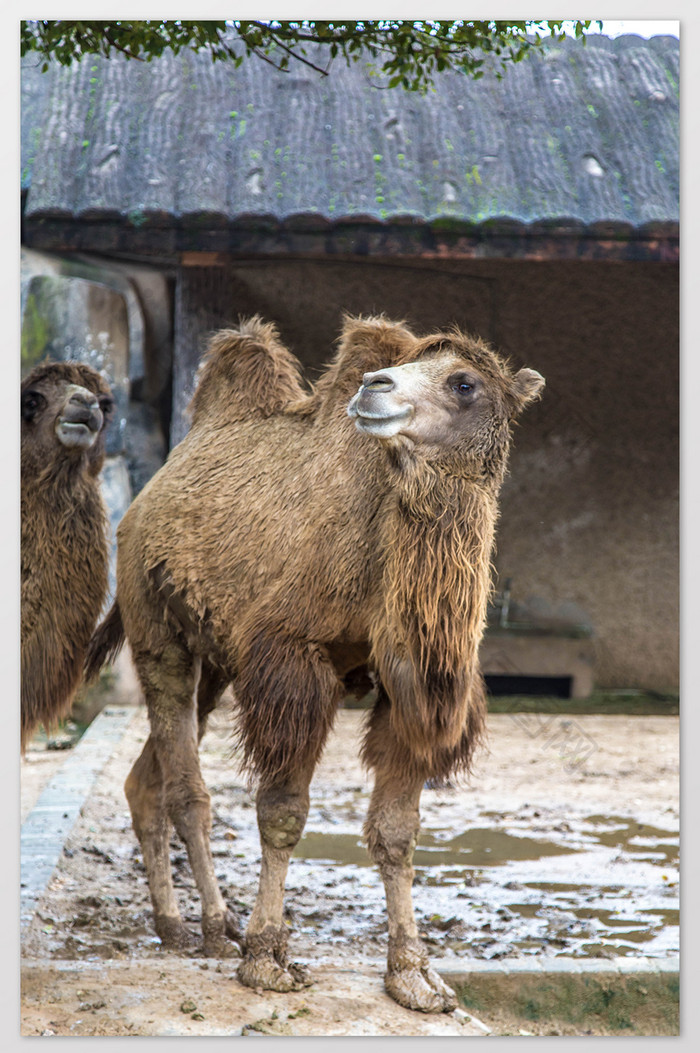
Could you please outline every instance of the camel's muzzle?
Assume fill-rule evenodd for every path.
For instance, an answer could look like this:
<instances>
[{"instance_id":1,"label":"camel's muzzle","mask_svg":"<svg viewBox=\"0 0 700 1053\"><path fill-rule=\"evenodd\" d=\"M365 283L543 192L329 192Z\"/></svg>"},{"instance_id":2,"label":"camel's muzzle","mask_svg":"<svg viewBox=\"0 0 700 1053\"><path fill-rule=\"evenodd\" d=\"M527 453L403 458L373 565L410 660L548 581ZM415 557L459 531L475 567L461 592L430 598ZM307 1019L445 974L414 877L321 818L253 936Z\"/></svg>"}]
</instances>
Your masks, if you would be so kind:
<instances>
[{"instance_id":1,"label":"camel's muzzle","mask_svg":"<svg viewBox=\"0 0 700 1053\"><path fill-rule=\"evenodd\" d=\"M85 389L79 388L74 390L57 421L56 426L56 433L59 440L63 445L70 448L87 449L93 445L104 423L104 417L95 395Z\"/></svg>"},{"instance_id":2,"label":"camel's muzzle","mask_svg":"<svg viewBox=\"0 0 700 1053\"><path fill-rule=\"evenodd\" d=\"M401 402L396 398L397 386L390 370L364 374L362 385L347 407L347 413L353 419L358 430L379 438L388 438L397 434L405 422L412 417L415 408L409 403Z\"/></svg>"}]
</instances>

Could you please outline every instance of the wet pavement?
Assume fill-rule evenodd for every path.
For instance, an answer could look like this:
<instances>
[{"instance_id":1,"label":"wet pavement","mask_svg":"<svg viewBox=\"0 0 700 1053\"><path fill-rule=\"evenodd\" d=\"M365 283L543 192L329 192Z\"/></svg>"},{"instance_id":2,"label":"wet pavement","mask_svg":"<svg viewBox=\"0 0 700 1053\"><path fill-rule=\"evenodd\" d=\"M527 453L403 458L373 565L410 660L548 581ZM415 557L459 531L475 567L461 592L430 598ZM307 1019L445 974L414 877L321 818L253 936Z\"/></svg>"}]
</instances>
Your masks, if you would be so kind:
<instances>
[{"instance_id":1,"label":"wet pavement","mask_svg":"<svg viewBox=\"0 0 700 1053\"><path fill-rule=\"evenodd\" d=\"M422 827L415 855L414 903L419 926L435 959L507 960L542 955L580 958L669 957L679 952L678 887L678 822L654 825L627 815L586 814L585 805L528 803L509 811L483 810L468 790L424 790L422 802ZM341 766L319 774L312 787L312 802L306 829L291 862L287 885L287 917L302 955L333 955L354 947L365 957L384 954L386 927L383 886L362 842L362 826L367 804L368 782L357 768L344 780ZM123 767L113 800L102 815L98 807L85 831L68 838L58 868L60 895L74 894L65 919L51 919L41 927L43 953L56 957L161 953L151 926L146 878L120 783L139 747L128 745L129 730L121 747ZM253 797L232 764L223 724L221 733L214 732L202 757L212 795L212 849L223 892L243 923L252 908L257 885L259 846ZM174 838L172 844L175 878L186 916L196 934L200 908L183 846ZM342 718L348 726L358 727L359 715L344 712ZM143 713L134 722L143 741Z\"/></svg>"},{"instance_id":2,"label":"wet pavement","mask_svg":"<svg viewBox=\"0 0 700 1053\"><path fill-rule=\"evenodd\" d=\"M679 944L678 903L678 837L676 723L664 718L638 718L631 731L612 718L585 721L586 733L599 743L595 757L563 779L557 757L545 753L515 722L494 719L491 749L468 787L424 791L421 804L422 827L415 855L414 901L418 923L435 967L446 976L487 969L595 967L606 969L677 967ZM35 853L37 889L25 889L37 911L27 922L23 938L23 962L41 972L49 961L62 971L70 964L171 962L153 931L146 878L123 792L123 782L148 733L145 715L140 709L117 718L125 729L102 773L96 774L93 748L85 741L66 757L25 821L25 830L61 805L54 788L72 794L82 783L88 798L73 816L49 879L40 839L27 841L22 880L32 877L31 853ZM286 907L292 953L328 978L335 970L375 977L380 995L387 936L383 887L361 839L371 784L356 759L362 714L342 710L312 786L309 819L288 871ZM253 795L241 777L230 747L226 716L218 713L202 749L203 774L212 794L212 846L218 878L227 901L244 926L255 900L260 856ZM194 943L183 958L203 961L199 942L199 903L183 845L174 837L171 846L177 894ZM617 808L609 813L600 805L614 799ZM657 748L652 760L646 745L651 739ZM95 782L90 791L80 765Z\"/></svg>"},{"instance_id":3,"label":"wet pavement","mask_svg":"<svg viewBox=\"0 0 700 1053\"><path fill-rule=\"evenodd\" d=\"M479 958L512 958L543 953L573 957L664 956L678 954L678 834L619 817L587 816L558 826L549 839L528 836L533 824L532 813L508 816L481 814L491 825L455 833L453 828L422 830L415 854L414 901L421 928L440 950ZM369 920L381 908L382 892L380 880L365 870L372 864L357 834L337 831L337 827L306 832L298 848L293 868L300 885L313 881L312 871L301 862L327 860L340 887L362 886L355 908ZM320 933L323 921L314 918Z\"/></svg>"}]
</instances>

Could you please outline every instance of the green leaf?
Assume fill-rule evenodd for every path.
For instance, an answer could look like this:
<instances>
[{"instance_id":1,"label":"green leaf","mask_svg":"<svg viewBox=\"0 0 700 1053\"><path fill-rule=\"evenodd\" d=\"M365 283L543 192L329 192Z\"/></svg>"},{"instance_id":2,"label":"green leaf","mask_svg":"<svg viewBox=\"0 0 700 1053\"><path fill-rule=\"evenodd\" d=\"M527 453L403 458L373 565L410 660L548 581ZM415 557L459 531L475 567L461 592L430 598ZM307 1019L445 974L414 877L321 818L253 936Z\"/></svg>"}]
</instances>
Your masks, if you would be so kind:
<instances>
[{"instance_id":1,"label":"green leaf","mask_svg":"<svg viewBox=\"0 0 700 1053\"><path fill-rule=\"evenodd\" d=\"M425 93L439 76L450 69L478 79L486 55L494 56L497 77L509 63L518 62L542 41L527 37L528 30L536 26L557 36L562 30L562 20L378 20L348 21L215 20L198 21L172 20L112 21L25 20L20 23L20 53L38 52L44 72L53 61L66 66L90 53L108 60L117 54L146 62L170 49L176 54L185 49L208 51L212 61L230 60L235 68L250 57L267 57L283 74L298 62L324 76L337 56L341 56L349 63L371 58L374 71L388 78L388 87ZM592 20L572 20L575 36L582 37Z\"/></svg>"}]
</instances>

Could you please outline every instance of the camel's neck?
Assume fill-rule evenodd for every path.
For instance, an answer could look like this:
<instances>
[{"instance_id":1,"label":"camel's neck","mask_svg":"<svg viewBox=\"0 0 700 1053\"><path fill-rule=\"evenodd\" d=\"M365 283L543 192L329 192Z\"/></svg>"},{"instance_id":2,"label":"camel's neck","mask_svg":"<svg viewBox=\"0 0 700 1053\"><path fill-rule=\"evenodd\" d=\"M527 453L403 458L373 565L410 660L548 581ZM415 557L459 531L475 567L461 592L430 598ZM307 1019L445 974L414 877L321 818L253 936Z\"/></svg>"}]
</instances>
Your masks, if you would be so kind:
<instances>
[{"instance_id":1,"label":"camel's neck","mask_svg":"<svg viewBox=\"0 0 700 1053\"><path fill-rule=\"evenodd\" d=\"M94 488L94 480L90 477L87 455L84 453L79 456L67 456L45 459L30 448L23 448L21 456L21 469L22 491L31 491L38 501L46 500L53 505L74 501L76 491L81 492Z\"/></svg>"},{"instance_id":2,"label":"camel's neck","mask_svg":"<svg viewBox=\"0 0 700 1053\"><path fill-rule=\"evenodd\" d=\"M51 616L55 618L66 638L75 641L91 631L86 621L98 610L107 587L107 563L106 516L97 481L81 473L77 478L66 478L63 473L29 472L23 463L21 497L22 639L28 638Z\"/></svg>"},{"instance_id":3,"label":"camel's neck","mask_svg":"<svg viewBox=\"0 0 700 1053\"><path fill-rule=\"evenodd\" d=\"M423 474L414 477L406 476L385 530L382 610L372 628L372 660L391 702L390 717L393 732L407 749L427 764L426 770L439 770L462 749L461 757L468 757L471 748L463 736L477 736L483 713L483 692L478 664L478 649L485 625L490 582L490 565L496 516L497 483Z\"/></svg>"},{"instance_id":4,"label":"camel's neck","mask_svg":"<svg viewBox=\"0 0 700 1053\"><path fill-rule=\"evenodd\" d=\"M491 576L491 558L496 517L497 485L438 475L413 481L399 495L386 537L385 589L385 613L400 646L415 668L424 676L453 676L457 670L473 667L485 623Z\"/></svg>"},{"instance_id":5,"label":"camel's neck","mask_svg":"<svg viewBox=\"0 0 700 1053\"><path fill-rule=\"evenodd\" d=\"M88 475L86 462L65 459L61 464L37 465L35 460L22 456L21 472L22 538L25 543L25 536L43 540L41 545L32 547L32 552L39 550L53 553L68 552L82 553L82 558L88 559L90 554L86 549L104 549L105 513L97 478Z\"/></svg>"}]
</instances>

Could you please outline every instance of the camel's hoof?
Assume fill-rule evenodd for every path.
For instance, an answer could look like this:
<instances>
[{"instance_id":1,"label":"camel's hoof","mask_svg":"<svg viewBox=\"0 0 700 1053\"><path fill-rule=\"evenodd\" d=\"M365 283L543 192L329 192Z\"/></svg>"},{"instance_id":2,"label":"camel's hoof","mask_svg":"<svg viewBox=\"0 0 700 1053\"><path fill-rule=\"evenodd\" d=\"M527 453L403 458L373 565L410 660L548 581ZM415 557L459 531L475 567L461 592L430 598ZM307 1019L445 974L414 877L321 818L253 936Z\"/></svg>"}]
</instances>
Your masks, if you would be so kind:
<instances>
[{"instance_id":1,"label":"camel's hoof","mask_svg":"<svg viewBox=\"0 0 700 1053\"><path fill-rule=\"evenodd\" d=\"M212 958L225 958L240 957L240 948L230 941L236 938L233 934L234 931L240 940L240 934L235 924L235 920L229 911L222 915L202 919L203 944L204 956Z\"/></svg>"},{"instance_id":2,"label":"camel's hoof","mask_svg":"<svg viewBox=\"0 0 700 1053\"><path fill-rule=\"evenodd\" d=\"M302 964L297 962L293 962L287 964L287 969L298 985L298 989L313 985L313 978L308 968Z\"/></svg>"},{"instance_id":3,"label":"camel's hoof","mask_svg":"<svg viewBox=\"0 0 700 1053\"><path fill-rule=\"evenodd\" d=\"M428 956L421 942L416 938L409 938L403 935L389 939L388 971L385 976L385 986L388 994L399 1004L406 1008L428 1013L451 1012L457 1008L458 1002L454 992L429 965Z\"/></svg>"},{"instance_id":4,"label":"camel's hoof","mask_svg":"<svg viewBox=\"0 0 700 1053\"><path fill-rule=\"evenodd\" d=\"M298 963L289 963L286 950L288 937L287 929L268 929L262 933L246 937L246 954L237 972L238 980L247 987L282 992L296 991L311 985L312 981L307 969Z\"/></svg>"},{"instance_id":5,"label":"camel's hoof","mask_svg":"<svg viewBox=\"0 0 700 1053\"><path fill-rule=\"evenodd\" d=\"M282 993L301 990L312 983L306 969L296 963L291 963L285 968L276 961L273 955L266 954L261 957L254 958L250 956L246 956L237 970L237 977L243 985L256 989L270 990Z\"/></svg>"},{"instance_id":6,"label":"camel's hoof","mask_svg":"<svg viewBox=\"0 0 700 1053\"><path fill-rule=\"evenodd\" d=\"M194 938L185 927L179 917L160 915L154 915L154 927L163 947L172 950L186 950L191 948L196 942Z\"/></svg>"},{"instance_id":7,"label":"camel's hoof","mask_svg":"<svg viewBox=\"0 0 700 1053\"><path fill-rule=\"evenodd\" d=\"M406 1008L427 1013L451 1012L457 1008L458 1002L454 992L432 969L413 968L392 973L388 971L385 977L385 987L388 993L397 1003Z\"/></svg>"}]
</instances>

